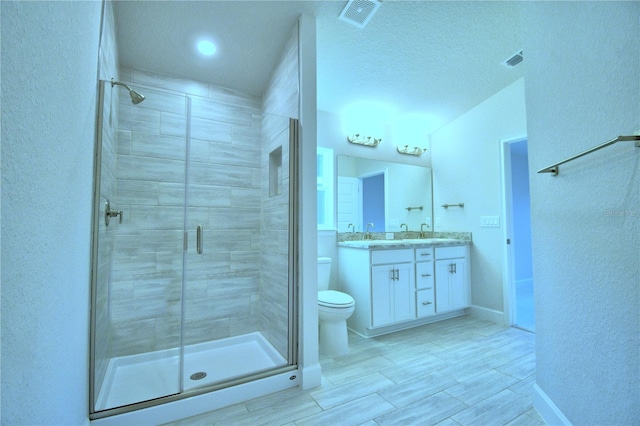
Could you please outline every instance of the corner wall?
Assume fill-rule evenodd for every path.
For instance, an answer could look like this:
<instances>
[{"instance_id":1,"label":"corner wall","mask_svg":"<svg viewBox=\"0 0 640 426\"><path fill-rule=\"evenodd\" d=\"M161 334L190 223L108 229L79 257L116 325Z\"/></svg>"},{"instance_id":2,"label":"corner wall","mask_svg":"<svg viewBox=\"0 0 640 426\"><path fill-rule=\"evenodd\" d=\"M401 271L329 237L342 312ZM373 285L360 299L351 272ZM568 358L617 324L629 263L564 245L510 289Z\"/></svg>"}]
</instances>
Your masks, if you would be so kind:
<instances>
[{"instance_id":1,"label":"corner wall","mask_svg":"<svg viewBox=\"0 0 640 426\"><path fill-rule=\"evenodd\" d=\"M536 308L536 375L538 398L534 405L550 425L566 421L578 425L597 424L636 425L640 416L640 285L640 150L631 143L620 143L561 166L559 175L537 174L537 170L595 146L619 135L630 135L640 129L640 2L536 2L523 4L521 17L524 33L525 71L531 193L533 256Z\"/></svg>"},{"instance_id":2,"label":"corner wall","mask_svg":"<svg viewBox=\"0 0 640 426\"><path fill-rule=\"evenodd\" d=\"M89 290L93 160L93 151L96 120L98 46L102 2L1 2L2 78L2 307L2 348L2 424L82 424L88 417L89 325Z\"/></svg>"},{"instance_id":3,"label":"corner wall","mask_svg":"<svg viewBox=\"0 0 640 426\"><path fill-rule=\"evenodd\" d=\"M519 79L431 136L432 155L435 232L472 232L473 243L471 247L471 271L472 305L498 318L503 311L503 292L502 263L504 246L503 235L504 217L500 217L500 228L480 228L480 216L501 216L502 206L500 140L526 136L526 118L523 79ZM447 204L464 203L464 208L441 208Z\"/></svg>"}]
</instances>

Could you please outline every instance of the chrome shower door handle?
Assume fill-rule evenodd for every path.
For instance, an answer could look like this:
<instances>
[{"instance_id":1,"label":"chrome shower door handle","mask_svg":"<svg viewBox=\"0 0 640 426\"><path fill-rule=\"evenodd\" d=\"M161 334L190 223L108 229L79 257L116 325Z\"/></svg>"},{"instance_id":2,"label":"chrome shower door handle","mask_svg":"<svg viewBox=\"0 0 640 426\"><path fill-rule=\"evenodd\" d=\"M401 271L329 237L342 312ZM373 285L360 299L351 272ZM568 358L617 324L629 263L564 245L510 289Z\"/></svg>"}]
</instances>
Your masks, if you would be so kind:
<instances>
[{"instance_id":1,"label":"chrome shower door handle","mask_svg":"<svg viewBox=\"0 0 640 426\"><path fill-rule=\"evenodd\" d=\"M123 218L123 212L121 209L120 211L111 209L111 204L109 199L107 199L105 203L105 226L109 226L111 217L119 217L119 223L122 224Z\"/></svg>"},{"instance_id":2,"label":"chrome shower door handle","mask_svg":"<svg viewBox=\"0 0 640 426\"><path fill-rule=\"evenodd\" d=\"M197 253L202 255L203 251L203 229L201 225L197 225L196 235L196 239Z\"/></svg>"}]
</instances>

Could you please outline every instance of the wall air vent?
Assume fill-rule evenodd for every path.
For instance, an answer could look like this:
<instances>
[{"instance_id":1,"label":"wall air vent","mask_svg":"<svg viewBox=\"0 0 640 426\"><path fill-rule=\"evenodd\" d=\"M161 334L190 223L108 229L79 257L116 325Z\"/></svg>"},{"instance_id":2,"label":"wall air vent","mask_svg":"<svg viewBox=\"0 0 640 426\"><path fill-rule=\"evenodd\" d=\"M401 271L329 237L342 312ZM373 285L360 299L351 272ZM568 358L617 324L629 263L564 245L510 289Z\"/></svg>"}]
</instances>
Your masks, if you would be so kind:
<instances>
[{"instance_id":1,"label":"wall air vent","mask_svg":"<svg viewBox=\"0 0 640 426\"><path fill-rule=\"evenodd\" d=\"M521 50L516 53L503 62L501 64L509 68L513 68L519 64L523 61L523 51Z\"/></svg>"},{"instance_id":2,"label":"wall air vent","mask_svg":"<svg viewBox=\"0 0 640 426\"><path fill-rule=\"evenodd\" d=\"M361 29L365 27L379 7L381 3L377 0L349 0L347 4L338 18L353 25Z\"/></svg>"}]
</instances>

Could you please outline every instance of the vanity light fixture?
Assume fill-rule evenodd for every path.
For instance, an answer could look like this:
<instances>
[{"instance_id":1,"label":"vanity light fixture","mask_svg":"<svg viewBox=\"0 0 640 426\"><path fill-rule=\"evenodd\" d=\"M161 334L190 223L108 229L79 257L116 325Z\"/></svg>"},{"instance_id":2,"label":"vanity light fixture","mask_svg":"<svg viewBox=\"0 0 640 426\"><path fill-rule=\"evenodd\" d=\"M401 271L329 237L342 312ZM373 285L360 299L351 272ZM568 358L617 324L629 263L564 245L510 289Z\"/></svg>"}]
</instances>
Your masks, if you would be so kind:
<instances>
[{"instance_id":1,"label":"vanity light fixture","mask_svg":"<svg viewBox=\"0 0 640 426\"><path fill-rule=\"evenodd\" d=\"M383 140L374 137L368 136L362 136L357 133L352 136L348 136L347 139L350 143L355 144L371 147L377 147Z\"/></svg>"},{"instance_id":2,"label":"vanity light fixture","mask_svg":"<svg viewBox=\"0 0 640 426\"><path fill-rule=\"evenodd\" d=\"M399 153L407 155L420 156L425 152L427 151L427 148L414 147L410 150L408 144L403 147L397 146L397 149L398 153Z\"/></svg>"}]
</instances>

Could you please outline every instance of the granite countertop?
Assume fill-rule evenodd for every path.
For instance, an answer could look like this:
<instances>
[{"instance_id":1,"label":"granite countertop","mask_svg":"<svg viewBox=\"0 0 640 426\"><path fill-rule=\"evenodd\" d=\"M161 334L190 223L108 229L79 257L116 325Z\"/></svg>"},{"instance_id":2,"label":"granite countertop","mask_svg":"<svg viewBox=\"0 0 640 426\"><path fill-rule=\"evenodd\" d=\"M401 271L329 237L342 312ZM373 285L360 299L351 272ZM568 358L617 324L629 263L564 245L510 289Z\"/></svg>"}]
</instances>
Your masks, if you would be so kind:
<instances>
[{"instance_id":1,"label":"granite countertop","mask_svg":"<svg viewBox=\"0 0 640 426\"><path fill-rule=\"evenodd\" d=\"M389 248L409 248L425 246L443 246L466 245L471 244L471 240L455 238L429 238L417 239L406 239L374 240L355 240L338 242L338 246L342 247L346 247L366 249Z\"/></svg>"}]
</instances>

